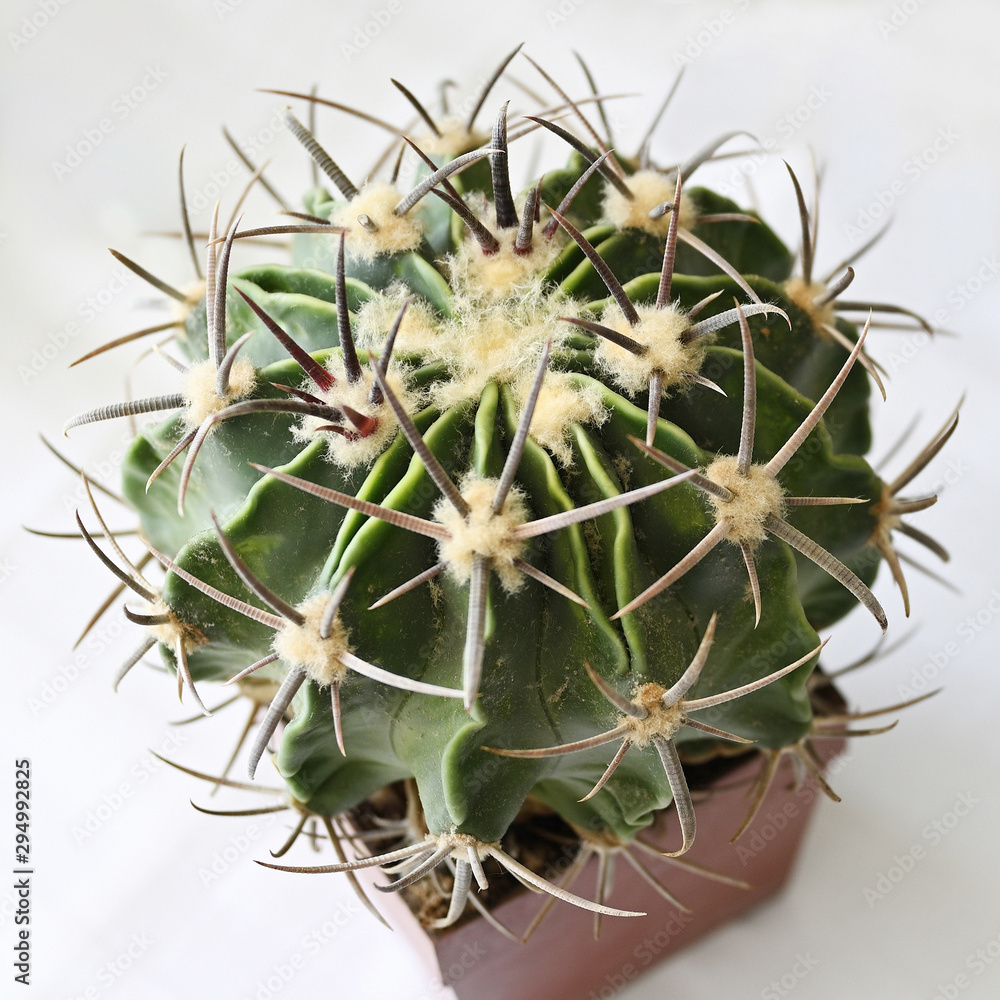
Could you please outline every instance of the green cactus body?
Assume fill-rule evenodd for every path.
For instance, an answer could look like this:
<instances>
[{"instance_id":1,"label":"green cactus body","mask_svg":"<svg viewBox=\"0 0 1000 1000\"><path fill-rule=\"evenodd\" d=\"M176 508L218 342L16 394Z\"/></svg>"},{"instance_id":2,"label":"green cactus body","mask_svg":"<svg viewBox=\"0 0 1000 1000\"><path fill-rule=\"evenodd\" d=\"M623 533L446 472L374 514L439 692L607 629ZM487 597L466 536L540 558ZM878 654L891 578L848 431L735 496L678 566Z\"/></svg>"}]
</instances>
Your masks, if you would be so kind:
<instances>
[{"instance_id":1,"label":"green cactus body","mask_svg":"<svg viewBox=\"0 0 1000 1000\"><path fill-rule=\"evenodd\" d=\"M709 477L742 448L748 341L755 357L755 429L748 469L765 469L845 367L849 350L823 332L791 280L793 257L768 226L706 188L685 187L677 220L652 205L622 203L619 186L674 193L676 177L626 163L618 185L595 171L565 211L565 228L551 212L590 165L578 151L541 181L529 249L519 248L535 191L511 200L506 179L506 142L495 135L492 152L446 182L498 244L477 243L452 207L427 197L399 218L390 209L404 193L368 188L350 199L316 188L305 200L306 213L346 227L346 277L338 291L336 234L295 233L291 263L232 270L215 291L225 299L224 348L252 332L239 355L253 370L242 396L216 400L217 422L201 430L196 458L171 462L147 488L149 477L197 423L193 402L135 439L124 464L125 491L151 544L173 562L159 597L188 638L162 646L169 667L183 654L193 683L223 680L270 656L256 675L278 686L300 672L275 760L294 800L309 814L336 818L397 780L414 778L429 836L487 847L499 843L530 795L577 827L631 842L678 794L656 737L637 735L599 791L591 796L618 744L538 757L516 752L560 747L613 731L626 718L608 697L629 701L671 689L715 633L688 703L759 680L798 660L802 665L756 690L714 706L668 735L681 758L703 759L729 744L710 727L776 751L807 736L812 720L805 682L816 662L817 633L855 607L857 594L772 532L729 533L670 587L617 616L717 529L727 508L690 480L533 536L523 526L672 479L655 451ZM831 554L864 586L876 576L883 483L867 463L869 376L857 364L773 483L769 510ZM204 593L206 586L260 609L261 600L226 556L227 542L257 579L305 620L341 585L331 638L282 614L252 618ZM191 309L179 344L191 366L212 366L210 304ZM400 427L388 390L469 508L455 507ZM398 688L350 668L348 653L399 678L451 691L448 697ZM419 519L424 531L331 501L325 489ZM311 381L261 317L270 317L326 374ZM510 452L523 449L501 511L490 506ZM373 367L395 322L399 326L381 393ZM523 446L516 441L536 376L545 372ZM782 497L847 497L861 502L785 507ZM377 243L402 217L416 246ZM649 418L650 366L664 373L662 396ZM638 352L594 333L589 322L640 342ZM612 296L595 258L605 261L628 299ZM668 301L660 304L666 247L674 254ZM379 599L433 568L426 581L373 609ZM758 623L745 554L750 551L761 597ZM715 318L719 327L685 344L684 331ZM729 274L698 251L704 242L729 263ZM859 338L853 325L835 320L849 347ZM586 663L611 690L609 695L587 676ZM270 399L275 410L238 407Z\"/></svg>"}]
</instances>

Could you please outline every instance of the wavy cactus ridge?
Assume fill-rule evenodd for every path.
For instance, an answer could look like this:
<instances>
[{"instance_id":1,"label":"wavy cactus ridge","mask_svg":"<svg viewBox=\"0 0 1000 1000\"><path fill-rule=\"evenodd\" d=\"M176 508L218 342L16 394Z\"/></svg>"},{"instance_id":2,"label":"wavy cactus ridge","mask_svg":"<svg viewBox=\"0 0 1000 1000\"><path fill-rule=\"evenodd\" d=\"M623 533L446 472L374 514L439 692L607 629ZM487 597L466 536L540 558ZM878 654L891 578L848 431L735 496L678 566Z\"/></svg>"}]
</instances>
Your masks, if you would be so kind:
<instances>
[{"instance_id":1,"label":"wavy cactus ridge","mask_svg":"<svg viewBox=\"0 0 1000 1000\"><path fill-rule=\"evenodd\" d=\"M331 825L394 782L416 788L421 826L402 849L309 870L339 872L399 859L398 888L445 863L456 882L442 927L459 919L486 857L540 888L499 845L529 799L542 802L573 826L627 847L671 804L680 820L680 855L694 842L695 814L683 767L748 742L773 755L804 744L815 724L807 681L819 657L817 633L862 602L884 629L885 614L868 589L884 556L901 582L890 534L920 504L895 497L955 429L953 420L894 483L885 484L868 464L870 378L878 377L861 334L839 314L880 305L837 300L854 275L813 280L814 230L793 173L803 232L800 276L785 245L756 214L641 157L623 157L536 116L531 120L571 142L570 158L520 195L511 192L508 172L522 140L508 130L504 104L487 148L472 139L409 142L419 154L412 187L377 180L358 189L291 112L288 126L338 190L307 193L303 223L241 230L239 220L210 243L203 301L191 300L176 339L185 381L179 394L97 408L67 425L157 410L178 411L138 435L125 460L124 490L151 548L169 571L146 612L198 638L163 644L164 660L194 685L224 680L258 684L271 698L251 751L251 774L269 743L296 808ZM292 234L291 262L235 268L243 238ZM544 890L601 913L624 913L545 884ZM687 162L691 174L728 135Z\"/></svg>"}]
</instances>

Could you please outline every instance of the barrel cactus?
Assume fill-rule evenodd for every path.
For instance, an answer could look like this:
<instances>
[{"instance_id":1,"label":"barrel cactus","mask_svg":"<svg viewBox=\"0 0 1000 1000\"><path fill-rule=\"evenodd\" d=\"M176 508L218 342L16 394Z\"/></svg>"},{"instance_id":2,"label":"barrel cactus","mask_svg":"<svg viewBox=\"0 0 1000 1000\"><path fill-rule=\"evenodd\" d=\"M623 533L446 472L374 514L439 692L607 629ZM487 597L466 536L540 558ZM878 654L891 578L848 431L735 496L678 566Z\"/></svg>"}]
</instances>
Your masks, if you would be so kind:
<instances>
[{"instance_id":1,"label":"barrel cactus","mask_svg":"<svg viewBox=\"0 0 1000 1000\"><path fill-rule=\"evenodd\" d=\"M300 823L321 822L339 856L335 863L293 871L343 872L399 862L386 889L405 887L436 870L445 892L429 923L454 924L500 871L598 914L637 915L573 893L523 864L504 839L526 805L560 816L594 851L628 851L667 808L671 858L695 842L696 814L684 769L748 745L771 761L804 748L815 729L810 692L823 630L861 603L879 634L888 618L869 588L884 557L906 594L892 539L897 530L940 548L900 518L934 502L897 496L949 436L956 417L894 482L884 482L863 457L870 446L869 401L878 372L848 316L891 307L841 299L854 274L849 261L823 282L813 275L814 230L797 180L791 175L803 222L800 263L759 216L691 181L730 133L671 167L652 162L648 140L629 157L590 124L589 108L607 123L600 97L573 102L543 71L555 104L508 126L508 103L500 105L489 133L479 128L512 52L464 117L431 114L400 84L426 129L410 133L368 117L399 144L394 175L357 186L290 109L285 120L324 176L291 219L258 228L211 223L205 270L182 212L199 282L183 293L121 258L182 304L170 361L180 373L177 393L99 407L68 425L162 411L168 416L138 433L124 463L124 488L151 554L167 571L159 585L129 564L98 516L78 514L81 534L144 606L127 612L145 637L115 684L156 645L183 695L204 710L203 688L223 681L251 701L255 732L248 754L250 777L268 748ZM359 861L340 848L350 814L392 788L403 788L410 806ZM542 129L568 144L568 156L516 195L509 180L528 134ZM242 239L291 237L288 262L238 268ZM410 185L398 181L403 153L417 166Z\"/></svg>"}]
</instances>

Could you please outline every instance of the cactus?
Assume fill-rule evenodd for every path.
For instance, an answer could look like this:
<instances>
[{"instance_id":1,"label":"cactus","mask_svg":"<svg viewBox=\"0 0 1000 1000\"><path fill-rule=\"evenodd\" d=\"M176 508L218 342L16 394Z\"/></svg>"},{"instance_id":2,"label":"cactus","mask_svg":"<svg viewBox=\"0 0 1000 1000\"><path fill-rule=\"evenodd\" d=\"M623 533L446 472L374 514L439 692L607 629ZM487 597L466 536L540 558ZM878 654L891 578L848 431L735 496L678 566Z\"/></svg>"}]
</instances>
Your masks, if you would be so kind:
<instances>
[{"instance_id":1,"label":"cactus","mask_svg":"<svg viewBox=\"0 0 1000 1000\"><path fill-rule=\"evenodd\" d=\"M755 214L690 181L730 133L679 165L663 169L650 161L648 136L634 157L622 156L546 73L557 103L509 128L503 103L488 136L477 125L515 49L488 82L467 119L433 116L399 83L430 131L420 139L373 118L419 166L412 190L382 179L357 187L290 110L285 120L330 185L310 190L298 221L252 229L212 222L203 277L185 209L182 218L199 282L194 293L176 290L119 254L118 258L183 305L171 363L182 372L178 393L98 407L67 425L165 411L167 418L137 434L124 465L124 490L151 554L168 572L159 587L128 562L93 505L102 532L79 531L144 609L127 613L146 636L115 684L157 644L180 689L208 715L198 687L225 681L251 700L257 730L248 754L251 778L269 745L285 787L281 804L301 816L286 849L310 819L323 823L340 861L300 871L345 872L399 862L391 889L404 888L444 864L452 885L431 926L454 924L499 868L534 887L601 915L638 915L575 894L526 867L503 844L529 797L580 831L586 857L608 850L635 864L642 834L671 805L676 861L696 839L696 816L684 766L749 745L765 756L764 787L781 753L794 752L812 768L809 737L842 729L814 720L810 693L824 629L861 603L882 631L888 618L868 587L885 557L909 605L892 535L899 530L941 554L940 546L900 518L934 502L896 497L954 431L958 412L901 476L886 484L868 464L870 381L885 393L865 337L841 313L904 309L839 299L854 275L850 260L823 282L813 278L814 232L798 180L789 168L802 220L801 274L780 238ZM349 862L340 847L350 812L401 781L411 798L408 822L387 828L388 848ZM570 145L569 158L515 196L509 176L526 134L541 128ZM241 239L291 235L291 262L236 268ZM323 99L288 92L291 98L361 114ZM586 100L606 120L597 90Z\"/></svg>"}]
</instances>

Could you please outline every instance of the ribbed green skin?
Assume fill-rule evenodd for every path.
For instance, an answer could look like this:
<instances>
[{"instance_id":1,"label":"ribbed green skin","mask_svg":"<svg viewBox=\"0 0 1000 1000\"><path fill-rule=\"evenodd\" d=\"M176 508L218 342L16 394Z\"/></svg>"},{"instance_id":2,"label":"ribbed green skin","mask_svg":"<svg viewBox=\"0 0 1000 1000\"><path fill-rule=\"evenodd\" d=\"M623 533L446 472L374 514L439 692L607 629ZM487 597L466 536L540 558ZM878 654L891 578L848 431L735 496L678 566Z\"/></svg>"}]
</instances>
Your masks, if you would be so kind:
<instances>
[{"instance_id":1,"label":"ribbed green skin","mask_svg":"<svg viewBox=\"0 0 1000 1000\"><path fill-rule=\"evenodd\" d=\"M482 749L547 747L605 732L616 724L616 712L585 675L586 661L627 696L643 680L670 686L691 661L713 613L719 614L715 642L694 696L732 689L788 664L818 646L817 633L856 606L847 590L773 537L756 552L764 612L757 628L740 549L725 541L673 586L620 622L610 620L617 609L674 566L715 524L703 493L685 484L607 515L533 540L524 557L586 599L588 611L530 580L510 595L491 577L485 658L478 702L469 714L458 700L405 693L351 674L341 693L346 757L336 747L328 692L308 683L298 692L276 762L293 796L315 813L336 816L397 779L415 777L430 833L457 831L490 843L501 838L530 793L579 826L633 838L672 797L656 753L632 750L601 792L581 803L610 760L614 746L538 760L503 758ZM176 513L179 461L145 491L146 479L183 433L179 416L136 438L124 465L125 490L151 542L204 582L258 606L224 558L208 517L214 508L230 541L261 580L290 603L330 590L351 566L355 574L340 612L356 654L388 671L460 688L469 590L445 574L373 612L370 603L438 561L434 541L327 503L252 469L250 461L427 518L441 495L400 433L371 466L346 471L329 461L323 439L301 444L292 437L293 416L257 415L224 421L212 432L197 460L183 518ZM845 349L816 334L811 319L782 293L793 257L765 223L718 222L694 230L744 274L762 299L787 311L791 329L777 315L750 317L757 362L757 419L753 462L766 462L798 426L845 362ZM550 368L599 387L608 414L603 423L568 427L573 462L565 466L530 439L516 479L534 517L542 517L668 477L668 470L643 456L628 439L646 435L646 396L629 399L608 382L595 361L595 339L558 322ZM869 446L868 375L856 366L820 426L778 477L788 495L865 497L873 503L789 509L787 519L870 582L879 562L871 540L883 484L863 458ZM293 264L247 268L230 279L228 338L258 329L242 353L261 368L255 398L284 395L270 383L299 385L303 375L234 291L242 290L320 361L338 349L332 238L296 237ZM655 446L694 468L739 448L744 363L736 324L713 337L701 371L724 389L727 397L698 386L673 393L661 406ZM468 472L497 478L519 418L520 404L509 386L490 382L480 396L447 408L425 407L413 415L430 448L457 482ZM468 237L436 203L425 206L428 234L423 249L365 264L349 257L348 299L352 314L393 283L401 283L443 317L457 310L443 257ZM189 655L195 681L221 681L269 652L273 631L223 607L169 573L162 596L176 615L210 640ZM804 685L814 661L777 682L701 715L702 720L775 749L807 734L811 718ZM570 212L637 304L654 301L665 242L636 230L617 230L601 218L601 181L592 179ZM713 291L723 292L698 319L747 301L737 284L684 245L678 251L672 295L687 309ZM583 303L598 319L608 292L582 252L560 232L564 248L548 269L545 288ZM449 366L429 350L409 352L401 340L412 390L450 379ZM542 202L555 205L586 165L574 155L568 167L545 174ZM204 308L189 315L183 347L193 360L206 356ZM703 188L687 191L702 213L740 211L734 204ZM491 193L488 167L478 164L453 180L461 190ZM306 198L306 211L326 216L336 203L320 190ZM693 729L677 734L680 749L713 742ZM279 680L287 668L278 660L265 673ZM855 329L838 319L841 330L854 341Z\"/></svg>"}]
</instances>

